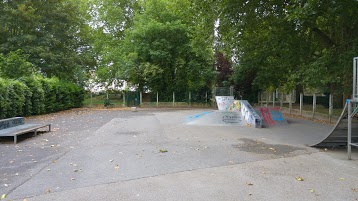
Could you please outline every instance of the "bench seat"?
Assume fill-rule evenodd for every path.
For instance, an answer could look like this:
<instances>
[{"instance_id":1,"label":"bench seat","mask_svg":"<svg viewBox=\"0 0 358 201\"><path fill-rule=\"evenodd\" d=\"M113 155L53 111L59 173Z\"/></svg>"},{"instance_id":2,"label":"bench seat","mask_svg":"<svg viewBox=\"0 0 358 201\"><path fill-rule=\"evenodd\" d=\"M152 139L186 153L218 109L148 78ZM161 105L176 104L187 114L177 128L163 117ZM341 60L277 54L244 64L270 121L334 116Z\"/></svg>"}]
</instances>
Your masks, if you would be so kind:
<instances>
[{"instance_id":1,"label":"bench seat","mask_svg":"<svg viewBox=\"0 0 358 201\"><path fill-rule=\"evenodd\" d=\"M18 143L17 142L17 136L20 135L31 132L34 132L36 136L37 134L37 130L41 128L48 127L48 130L50 133L51 129L51 124L21 124L23 125L19 125L0 130L0 137L14 137L14 144Z\"/></svg>"}]
</instances>

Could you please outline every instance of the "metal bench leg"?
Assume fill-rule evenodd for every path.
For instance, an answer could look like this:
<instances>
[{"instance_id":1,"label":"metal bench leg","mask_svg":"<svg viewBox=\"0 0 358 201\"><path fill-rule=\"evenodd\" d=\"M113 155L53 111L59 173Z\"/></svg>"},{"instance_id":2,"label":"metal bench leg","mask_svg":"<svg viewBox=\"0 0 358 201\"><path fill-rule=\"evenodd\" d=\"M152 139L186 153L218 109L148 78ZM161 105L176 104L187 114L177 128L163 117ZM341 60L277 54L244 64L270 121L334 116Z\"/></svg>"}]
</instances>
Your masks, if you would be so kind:
<instances>
[{"instance_id":1,"label":"metal bench leg","mask_svg":"<svg viewBox=\"0 0 358 201\"><path fill-rule=\"evenodd\" d=\"M35 136L37 136L37 130L34 131Z\"/></svg>"},{"instance_id":2,"label":"metal bench leg","mask_svg":"<svg viewBox=\"0 0 358 201\"><path fill-rule=\"evenodd\" d=\"M18 143L17 142L17 135L14 135L14 144Z\"/></svg>"}]
</instances>

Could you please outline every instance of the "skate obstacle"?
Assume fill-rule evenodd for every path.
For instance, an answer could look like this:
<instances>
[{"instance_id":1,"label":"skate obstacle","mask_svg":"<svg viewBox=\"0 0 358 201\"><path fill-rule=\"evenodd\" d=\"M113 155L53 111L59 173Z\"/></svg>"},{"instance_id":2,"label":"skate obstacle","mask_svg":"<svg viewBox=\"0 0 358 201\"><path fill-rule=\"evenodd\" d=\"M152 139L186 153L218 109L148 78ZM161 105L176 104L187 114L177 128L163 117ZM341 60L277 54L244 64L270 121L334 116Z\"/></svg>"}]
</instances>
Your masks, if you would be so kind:
<instances>
[{"instance_id":1,"label":"skate obstacle","mask_svg":"<svg viewBox=\"0 0 358 201\"><path fill-rule=\"evenodd\" d=\"M192 115L187 118L187 124L198 125L213 125L234 126L244 126L244 125L253 127L257 128L261 128L261 119L254 109L249 103L248 101L244 100L234 100L234 96L216 96L216 100L218 108L218 110L211 111L207 111L202 113Z\"/></svg>"},{"instance_id":2,"label":"skate obstacle","mask_svg":"<svg viewBox=\"0 0 358 201\"><path fill-rule=\"evenodd\" d=\"M348 103L346 103L344 108L338 120L332 130L320 141L310 145L310 146L315 147L330 147L347 146L348 121ZM352 130L352 134L351 138L353 143L358 143L358 119L356 115L352 120L352 124L351 128Z\"/></svg>"},{"instance_id":3,"label":"skate obstacle","mask_svg":"<svg viewBox=\"0 0 358 201\"><path fill-rule=\"evenodd\" d=\"M279 108L264 107L260 107L258 108L257 109L258 113L259 113L262 120L262 123L263 127L283 126L288 125L288 123L281 112Z\"/></svg>"}]
</instances>

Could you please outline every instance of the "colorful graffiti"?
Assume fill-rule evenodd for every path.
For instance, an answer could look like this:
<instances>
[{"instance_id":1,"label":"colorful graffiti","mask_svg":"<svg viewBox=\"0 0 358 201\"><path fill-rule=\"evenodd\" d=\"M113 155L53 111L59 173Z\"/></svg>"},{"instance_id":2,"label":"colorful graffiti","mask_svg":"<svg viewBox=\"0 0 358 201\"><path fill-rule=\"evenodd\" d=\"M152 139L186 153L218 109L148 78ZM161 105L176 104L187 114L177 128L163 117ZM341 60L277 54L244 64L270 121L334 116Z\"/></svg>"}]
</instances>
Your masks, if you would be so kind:
<instances>
[{"instance_id":1,"label":"colorful graffiti","mask_svg":"<svg viewBox=\"0 0 358 201\"><path fill-rule=\"evenodd\" d=\"M241 104L239 100L234 100L234 102L229 106L228 110L231 111L240 111L241 107Z\"/></svg>"},{"instance_id":2,"label":"colorful graffiti","mask_svg":"<svg viewBox=\"0 0 358 201\"><path fill-rule=\"evenodd\" d=\"M279 109L280 108L271 108L261 107L259 109L261 113L262 118L266 126L274 126L287 125L287 122L284 118L282 114Z\"/></svg>"},{"instance_id":3,"label":"colorful graffiti","mask_svg":"<svg viewBox=\"0 0 358 201\"><path fill-rule=\"evenodd\" d=\"M255 109L250 105L248 101L244 100L241 100L241 113L243 117L249 125L254 126L256 128L261 128L261 120L260 116L256 113Z\"/></svg>"},{"instance_id":4,"label":"colorful graffiti","mask_svg":"<svg viewBox=\"0 0 358 201\"><path fill-rule=\"evenodd\" d=\"M228 110L230 106L234 101L234 97L232 96L215 96L218 108L218 110Z\"/></svg>"}]
</instances>

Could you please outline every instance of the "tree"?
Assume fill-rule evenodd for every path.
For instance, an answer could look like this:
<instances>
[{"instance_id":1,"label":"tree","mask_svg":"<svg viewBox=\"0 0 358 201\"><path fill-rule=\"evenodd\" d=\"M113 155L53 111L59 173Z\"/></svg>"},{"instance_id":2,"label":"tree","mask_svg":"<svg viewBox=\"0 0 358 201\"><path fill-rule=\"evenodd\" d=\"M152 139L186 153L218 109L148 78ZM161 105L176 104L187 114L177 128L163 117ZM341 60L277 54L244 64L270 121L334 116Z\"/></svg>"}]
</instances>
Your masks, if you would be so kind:
<instances>
[{"instance_id":1,"label":"tree","mask_svg":"<svg viewBox=\"0 0 358 201\"><path fill-rule=\"evenodd\" d=\"M28 61L38 67L43 74L50 77L55 76L74 81L80 81L83 70L90 66L92 61L91 56L87 56L90 52L90 47L87 35L88 27L84 22L83 15L79 6L75 1L54 0L50 2L44 1L18 0L17 1L10 0L6 1L0 1L0 53L7 54L13 51L22 50L24 54L28 55Z\"/></svg>"},{"instance_id":2,"label":"tree","mask_svg":"<svg viewBox=\"0 0 358 201\"><path fill-rule=\"evenodd\" d=\"M236 84L237 88L241 88L247 94L255 94L257 90L263 90L279 88L290 90L297 88L312 88L327 92L342 92L349 93L351 89L351 62L358 44L357 35L357 20L354 16L358 14L357 7L358 1L338 1L304 0L280 1L276 0L270 1L255 0L251 1L230 1L220 1L213 5L208 0L201 4L208 10L217 10L219 22L218 31L218 38L223 52L234 60L234 73L232 79ZM216 7L210 9L210 5Z\"/></svg>"},{"instance_id":3,"label":"tree","mask_svg":"<svg viewBox=\"0 0 358 201\"><path fill-rule=\"evenodd\" d=\"M96 55L95 77L99 82L108 83L106 87L114 82L119 83L124 78L120 72L121 66L121 53L122 46L125 36L125 30L132 28L134 12L140 8L137 0L124 0L120 1L112 0L90 0L88 1L83 1L87 8L87 22L92 28L91 32L93 41L94 54Z\"/></svg>"},{"instance_id":4,"label":"tree","mask_svg":"<svg viewBox=\"0 0 358 201\"><path fill-rule=\"evenodd\" d=\"M28 56L23 54L21 50L16 51L8 53L9 54L5 55L0 54L0 76L4 78L15 79L19 78L23 76L28 76L36 72L35 70L35 66L31 63L26 60L28 60Z\"/></svg>"},{"instance_id":5,"label":"tree","mask_svg":"<svg viewBox=\"0 0 358 201\"><path fill-rule=\"evenodd\" d=\"M218 74L217 82L217 86L223 86L228 87L230 84L230 82L229 82L232 75L232 69L231 62L226 58L222 52L217 51L214 56L215 56L215 68Z\"/></svg>"},{"instance_id":6,"label":"tree","mask_svg":"<svg viewBox=\"0 0 358 201\"><path fill-rule=\"evenodd\" d=\"M128 31L123 48L122 64L126 76L126 80L137 86L141 90L148 89L152 91L159 91L169 97L173 91L181 93L188 91L197 91L207 86L213 78L213 71L212 64L203 56L202 52L196 52L192 45L192 38L190 33L191 29L190 25L186 24L169 9L162 9L168 7L167 1L147 1L142 12L135 17L134 25L132 29Z\"/></svg>"}]
</instances>

